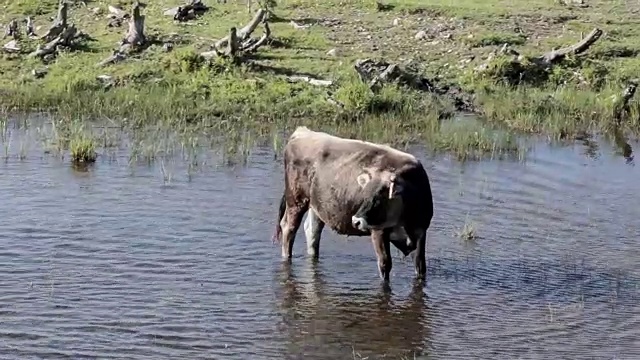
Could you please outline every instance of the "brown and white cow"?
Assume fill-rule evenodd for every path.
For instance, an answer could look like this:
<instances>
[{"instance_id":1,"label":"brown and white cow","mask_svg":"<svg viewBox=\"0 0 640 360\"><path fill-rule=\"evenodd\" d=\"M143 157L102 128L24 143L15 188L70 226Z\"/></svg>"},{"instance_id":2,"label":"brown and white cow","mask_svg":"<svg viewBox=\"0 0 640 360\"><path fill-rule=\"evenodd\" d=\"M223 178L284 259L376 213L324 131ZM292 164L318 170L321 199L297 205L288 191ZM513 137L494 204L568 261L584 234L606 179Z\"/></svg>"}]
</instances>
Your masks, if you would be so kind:
<instances>
[{"instance_id":1,"label":"brown and white cow","mask_svg":"<svg viewBox=\"0 0 640 360\"><path fill-rule=\"evenodd\" d=\"M284 149L285 189L281 201L274 241L282 240L282 255L286 260L291 258L295 236L304 216L308 212L304 226L308 254L317 258L319 254L319 241L325 224L341 235L354 236L371 236L377 259L380 277L387 282L392 266L390 247L391 242L406 256L416 249L414 264L417 277L424 278L426 271L425 253L426 236L433 214L432 196L429 179L420 161L410 154L386 146L358 140L342 138L299 126L291 135Z\"/></svg>"}]
</instances>

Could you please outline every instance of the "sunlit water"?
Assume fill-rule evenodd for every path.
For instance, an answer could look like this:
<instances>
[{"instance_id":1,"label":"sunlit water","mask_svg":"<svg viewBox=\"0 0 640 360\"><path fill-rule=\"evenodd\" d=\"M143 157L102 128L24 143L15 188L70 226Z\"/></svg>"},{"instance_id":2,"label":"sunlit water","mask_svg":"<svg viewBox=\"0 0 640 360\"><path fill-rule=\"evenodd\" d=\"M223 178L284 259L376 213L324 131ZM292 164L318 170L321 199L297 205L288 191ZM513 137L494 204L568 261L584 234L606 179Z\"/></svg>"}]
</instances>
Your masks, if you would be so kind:
<instances>
[{"instance_id":1,"label":"sunlit water","mask_svg":"<svg viewBox=\"0 0 640 360\"><path fill-rule=\"evenodd\" d=\"M582 145L554 148L538 145L523 162L497 161L461 164L444 157L429 157L418 149L410 150L422 159L431 178L436 212L428 237L428 278L425 289L414 285L411 260L394 256L390 293L381 287L372 246L367 238L343 238L325 229L319 262L313 265L304 254L304 236L299 231L291 267L282 265L279 248L271 243L283 183L282 166L270 147L255 147L246 166L224 167L212 150L200 156L207 162L191 172L181 159L149 165L130 163L127 148L103 155L87 173L71 169L68 160L45 154L36 142L20 145L19 131L13 133L9 159L0 161L0 354L7 359L348 359L356 358L485 359L632 359L640 357L640 305L639 242L640 195L637 187L640 171L605 144L588 157ZM453 235L467 222L473 223L479 238L468 242Z\"/></svg>"}]
</instances>

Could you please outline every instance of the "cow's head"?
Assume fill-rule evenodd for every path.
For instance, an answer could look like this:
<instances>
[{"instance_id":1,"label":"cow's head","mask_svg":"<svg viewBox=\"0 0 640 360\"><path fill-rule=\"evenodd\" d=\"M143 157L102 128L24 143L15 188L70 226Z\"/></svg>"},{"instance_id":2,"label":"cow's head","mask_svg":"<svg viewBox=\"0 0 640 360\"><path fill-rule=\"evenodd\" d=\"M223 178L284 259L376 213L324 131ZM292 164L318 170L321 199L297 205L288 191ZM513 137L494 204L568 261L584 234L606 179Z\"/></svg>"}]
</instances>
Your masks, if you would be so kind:
<instances>
[{"instance_id":1,"label":"cow's head","mask_svg":"<svg viewBox=\"0 0 640 360\"><path fill-rule=\"evenodd\" d=\"M386 172L376 173L372 176L369 172L364 172L355 179L365 195L365 199L355 215L352 216L352 225L356 228L362 231L380 229L396 226L402 214L403 202L402 198L403 188L403 183L401 179L392 172Z\"/></svg>"}]
</instances>

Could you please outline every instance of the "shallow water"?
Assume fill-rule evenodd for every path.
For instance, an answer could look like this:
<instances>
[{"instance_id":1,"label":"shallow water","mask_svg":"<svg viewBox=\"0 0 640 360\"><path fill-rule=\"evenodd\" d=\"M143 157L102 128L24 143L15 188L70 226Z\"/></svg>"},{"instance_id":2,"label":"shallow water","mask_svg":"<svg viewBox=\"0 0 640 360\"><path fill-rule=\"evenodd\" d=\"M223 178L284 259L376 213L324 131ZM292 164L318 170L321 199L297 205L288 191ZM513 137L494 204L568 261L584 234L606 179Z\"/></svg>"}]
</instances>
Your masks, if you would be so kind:
<instances>
[{"instance_id":1,"label":"shallow water","mask_svg":"<svg viewBox=\"0 0 640 360\"><path fill-rule=\"evenodd\" d=\"M640 357L640 272L636 265L640 256L639 238L640 196L636 186L640 170L604 142L601 148L536 146L525 162L489 161L461 164L444 157L431 157L416 149L410 149L424 161L432 182L436 214L428 234L428 279L425 288L414 285L411 261L395 255L390 292L383 289L378 278L373 250L367 238L344 238L325 230L321 244L321 259L316 265L305 259L303 232L298 233L292 265L281 264L279 248L271 243L282 182L282 169L270 146L254 148L246 166L220 166L219 155L211 150L202 155L197 172L178 158L148 165L130 162L128 148L109 150L86 173L72 169L65 160L44 153L37 142L21 141L21 132L14 131L7 161L0 161L0 215L0 355L13 359L179 359L350 359L354 358L485 359L573 358L628 359ZM468 220L474 222L479 238L468 242L452 235Z\"/></svg>"}]
</instances>

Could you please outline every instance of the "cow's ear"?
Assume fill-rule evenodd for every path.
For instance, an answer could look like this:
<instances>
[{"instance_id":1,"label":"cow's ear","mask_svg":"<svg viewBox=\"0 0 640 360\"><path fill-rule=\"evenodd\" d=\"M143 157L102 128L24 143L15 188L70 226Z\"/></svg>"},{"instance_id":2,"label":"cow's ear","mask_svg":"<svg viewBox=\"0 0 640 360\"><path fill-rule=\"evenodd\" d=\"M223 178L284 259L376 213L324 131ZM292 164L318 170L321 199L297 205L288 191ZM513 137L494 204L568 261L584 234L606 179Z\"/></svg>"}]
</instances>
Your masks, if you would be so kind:
<instances>
[{"instance_id":1,"label":"cow's ear","mask_svg":"<svg viewBox=\"0 0 640 360\"><path fill-rule=\"evenodd\" d=\"M388 178L389 182L389 199L391 199L397 196L401 193L403 188L401 183L395 174L391 173Z\"/></svg>"},{"instance_id":2,"label":"cow's ear","mask_svg":"<svg viewBox=\"0 0 640 360\"><path fill-rule=\"evenodd\" d=\"M366 172L359 175L356 180L360 187L363 188L368 184L371 179L371 176L367 173Z\"/></svg>"}]
</instances>

